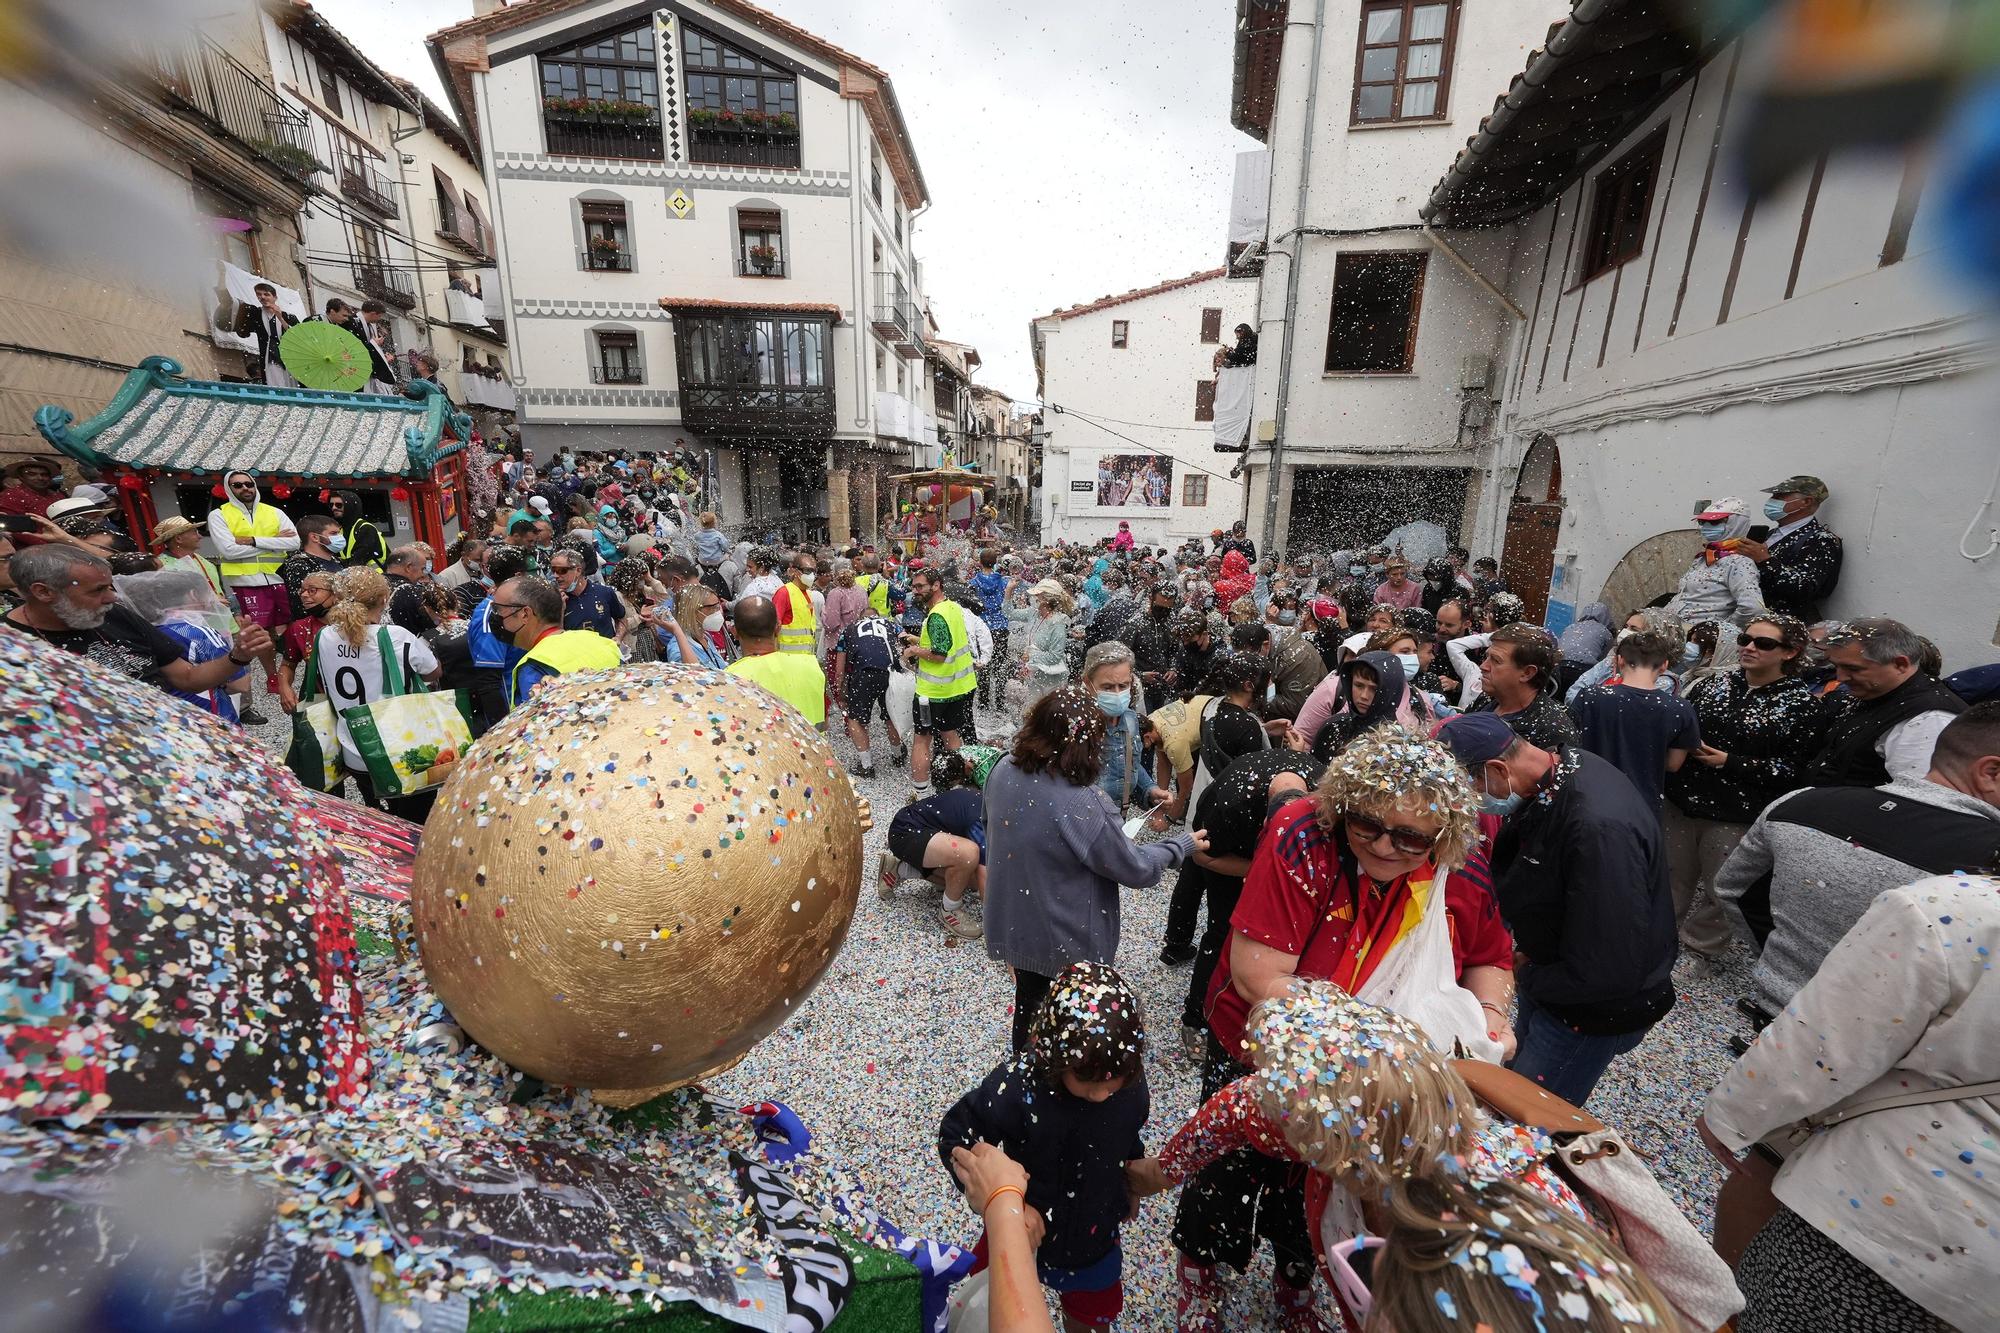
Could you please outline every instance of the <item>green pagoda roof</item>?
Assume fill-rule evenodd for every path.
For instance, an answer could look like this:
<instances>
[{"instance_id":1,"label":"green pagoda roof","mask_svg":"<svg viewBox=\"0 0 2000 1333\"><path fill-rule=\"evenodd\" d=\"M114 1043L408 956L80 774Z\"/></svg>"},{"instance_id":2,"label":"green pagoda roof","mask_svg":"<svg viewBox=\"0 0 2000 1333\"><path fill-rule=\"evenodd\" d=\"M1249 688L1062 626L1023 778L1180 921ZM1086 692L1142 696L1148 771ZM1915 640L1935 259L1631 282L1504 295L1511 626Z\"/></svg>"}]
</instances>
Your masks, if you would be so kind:
<instances>
[{"instance_id":1,"label":"green pagoda roof","mask_svg":"<svg viewBox=\"0 0 2000 1333\"><path fill-rule=\"evenodd\" d=\"M322 478L364 478L391 474L414 479L428 476L437 461L462 448L471 431L470 418L455 410L442 390L429 380L411 380L400 397L186 379L175 361L155 355L139 363L104 410L79 425L70 410L51 403L36 410L35 423L42 436L62 452L90 466L218 475L231 469Z\"/></svg>"}]
</instances>

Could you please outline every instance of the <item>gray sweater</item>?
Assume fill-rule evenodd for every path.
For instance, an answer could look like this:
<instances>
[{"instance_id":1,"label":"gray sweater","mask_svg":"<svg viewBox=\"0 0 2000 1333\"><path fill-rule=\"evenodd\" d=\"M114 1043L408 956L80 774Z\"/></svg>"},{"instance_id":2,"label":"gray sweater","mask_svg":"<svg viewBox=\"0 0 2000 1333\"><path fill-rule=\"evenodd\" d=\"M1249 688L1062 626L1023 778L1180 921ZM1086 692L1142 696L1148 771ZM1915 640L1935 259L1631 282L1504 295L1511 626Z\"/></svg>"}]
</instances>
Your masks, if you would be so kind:
<instances>
[{"instance_id":1,"label":"gray sweater","mask_svg":"<svg viewBox=\"0 0 2000 1333\"><path fill-rule=\"evenodd\" d=\"M1185 831L1142 846L1126 838L1111 800L1096 786L1077 787L1053 772L1024 773L1009 756L993 769L985 786L988 878L984 925L989 957L1051 978L1076 961L1114 962L1120 931L1120 885L1151 887L1193 853L1193 841Z\"/></svg>"}]
</instances>

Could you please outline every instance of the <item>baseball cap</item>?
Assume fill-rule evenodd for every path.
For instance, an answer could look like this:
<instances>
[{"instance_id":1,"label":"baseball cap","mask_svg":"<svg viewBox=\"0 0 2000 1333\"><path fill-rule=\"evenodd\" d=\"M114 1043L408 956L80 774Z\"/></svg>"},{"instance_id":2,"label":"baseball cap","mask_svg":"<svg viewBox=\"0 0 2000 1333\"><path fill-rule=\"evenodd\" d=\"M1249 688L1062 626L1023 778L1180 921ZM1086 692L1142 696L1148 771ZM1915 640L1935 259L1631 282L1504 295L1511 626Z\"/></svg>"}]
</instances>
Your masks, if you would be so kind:
<instances>
[{"instance_id":1,"label":"baseball cap","mask_svg":"<svg viewBox=\"0 0 2000 1333\"><path fill-rule=\"evenodd\" d=\"M71 489L70 493L72 497L92 500L98 502L101 507L109 508L112 503L111 493L103 487L93 484L82 484Z\"/></svg>"},{"instance_id":2,"label":"baseball cap","mask_svg":"<svg viewBox=\"0 0 2000 1333\"><path fill-rule=\"evenodd\" d=\"M1764 493L1772 495L1798 495L1823 502L1829 494L1828 486L1818 477L1807 474L1796 474L1763 489Z\"/></svg>"},{"instance_id":3,"label":"baseball cap","mask_svg":"<svg viewBox=\"0 0 2000 1333\"><path fill-rule=\"evenodd\" d=\"M1696 515L1699 520L1719 520L1735 517L1746 516L1749 512L1745 501L1738 497L1722 497L1706 501Z\"/></svg>"},{"instance_id":4,"label":"baseball cap","mask_svg":"<svg viewBox=\"0 0 2000 1333\"><path fill-rule=\"evenodd\" d=\"M1475 773L1486 763L1501 757L1518 738L1512 729L1494 712L1462 714L1445 722L1437 734L1449 747L1462 764Z\"/></svg>"}]
</instances>

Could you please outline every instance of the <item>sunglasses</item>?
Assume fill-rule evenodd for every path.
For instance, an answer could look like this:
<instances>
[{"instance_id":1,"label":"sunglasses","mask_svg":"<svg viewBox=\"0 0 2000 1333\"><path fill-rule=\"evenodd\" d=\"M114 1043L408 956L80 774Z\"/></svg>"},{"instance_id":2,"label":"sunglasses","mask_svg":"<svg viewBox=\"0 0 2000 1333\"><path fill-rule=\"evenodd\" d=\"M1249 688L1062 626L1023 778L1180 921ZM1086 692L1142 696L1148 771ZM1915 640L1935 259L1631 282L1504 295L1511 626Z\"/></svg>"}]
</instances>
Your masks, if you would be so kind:
<instances>
[{"instance_id":1,"label":"sunglasses","mask_svg":"<svg viewBox=\"0 0 2000 1333\"><path fill-rule=\"evenodd\" d=\"M1744 633L1740 633L1735 637L1738 648L1754 646L1761 651L1768 652L1778 651L1786 646L1782 639Z\"/></svg>"},{"instance_id":2,"label":"sunglasses","mask_svg":"<svg viewBox=\"0 0 2000 1333\"><path fill-rule=\"evenodd\" d=\"M1365 1320L1372 1308L1372 1295L1366 1278L1355 1266L1355 1261L1363 1251L1381 1248L1386 1244L1383 1238L1361 1234L1327 1248L1326 1255L1330 1275L1337 1290L1348 1307L1357 1318Z\"/></svg>"},{"instance_id":3,"label":"sunglasses","mask_svg":"<svg viewBox=\"0 0 2000 1333\"><path fill-rule=\"evenodd\" d=\"M1350 833L1365 843L1374 843L1386 835L1392 847L1399 852L1412 856L1426 855L1434 848L1440 834L1426 834L1407 827L1389 825L1352 811L1344 813L1344 822Z\"/></svg>"}]
</instances>

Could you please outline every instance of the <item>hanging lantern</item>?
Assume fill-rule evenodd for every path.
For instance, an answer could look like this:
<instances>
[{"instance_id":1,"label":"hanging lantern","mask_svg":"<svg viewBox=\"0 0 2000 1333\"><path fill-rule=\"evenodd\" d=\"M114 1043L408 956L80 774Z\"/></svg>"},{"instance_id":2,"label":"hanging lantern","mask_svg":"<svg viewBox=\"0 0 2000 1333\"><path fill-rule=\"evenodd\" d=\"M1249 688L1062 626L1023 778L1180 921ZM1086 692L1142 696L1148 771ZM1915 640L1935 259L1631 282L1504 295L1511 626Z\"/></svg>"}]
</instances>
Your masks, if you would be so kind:
<instances>
[{"instance_id":1,"label":"hanging lantern","mask_svg":"<svg viewBox=\"0 0 2000 1333\"><path fill-rule=\"evenodd\" d=\"M128 491L137 492L145 490L147 484L144 478L136 474L127 474L120 477L117 484L120 488Z\"/></svg>"},{"instance_id":2,"label":"hanging lantern","mask_svg":"<svg viewBox=\"0 0 2000 1333\"><path fill-rule=\"evenodd\" d=\"M318 495L319 502L325 503L329 501L331 497L331 492L327 489L321 489Z\"/></svg>"},{"instance_id":3,"label":"hanging lantern","mask_svg":"<svg viewBox=\"0 0 2000 1333\"><path fill-rule=\"evenodd\" d=\"M216 483L211 489L211 494L217 499L222 499L226 498L226 494L224 486L220 483Z\"/></svg>"},{"instance_id":4,"label":"hanging lantern","mask_svg":"<svg viewBox=\"0 0 2000 1333\"><path fill-rule=\"evenodd\" d=\"M292 488L286 483L280 482L272 485L271 492L273 499L281 501L288 500L292 494Z\"/></svg>"},{"instance_id":5,"label":"hanging lantern","mask_svg":"<svg viewBox=\"0 0 2000 1333\"><path fill-rule=\"evenodd\" d=\"M398 486L390 490L389 495L392 501L399 503L407 502L410 498L410 492L406 487Z\"/></svg>"}]
</instances>

